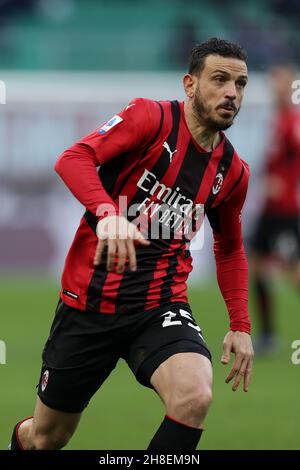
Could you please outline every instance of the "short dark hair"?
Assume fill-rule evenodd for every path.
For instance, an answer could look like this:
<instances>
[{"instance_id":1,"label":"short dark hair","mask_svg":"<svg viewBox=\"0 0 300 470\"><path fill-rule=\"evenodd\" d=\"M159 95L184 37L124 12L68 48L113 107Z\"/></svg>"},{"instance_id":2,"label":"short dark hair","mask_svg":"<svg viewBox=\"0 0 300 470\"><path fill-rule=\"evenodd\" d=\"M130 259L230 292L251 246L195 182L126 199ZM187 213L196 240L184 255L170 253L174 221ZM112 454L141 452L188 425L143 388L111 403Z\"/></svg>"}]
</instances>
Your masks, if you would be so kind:
<instances>
[{"instance_id":1,"label":"short dark hair","mask_svg":"<svg viewBox=\"0 0 300 470\"><path fill-rule=\"evenodd\" d=\"M205 58L209 55L219 55L223 57L229 57L238 59L246 62L247 58L246 51L238 44L214 37L209 39L205 42L195 45L192 50L190 56L189 61L188 74L195 74L199 73L203 70L204 66Z\"/></svg>"}]
</instances>

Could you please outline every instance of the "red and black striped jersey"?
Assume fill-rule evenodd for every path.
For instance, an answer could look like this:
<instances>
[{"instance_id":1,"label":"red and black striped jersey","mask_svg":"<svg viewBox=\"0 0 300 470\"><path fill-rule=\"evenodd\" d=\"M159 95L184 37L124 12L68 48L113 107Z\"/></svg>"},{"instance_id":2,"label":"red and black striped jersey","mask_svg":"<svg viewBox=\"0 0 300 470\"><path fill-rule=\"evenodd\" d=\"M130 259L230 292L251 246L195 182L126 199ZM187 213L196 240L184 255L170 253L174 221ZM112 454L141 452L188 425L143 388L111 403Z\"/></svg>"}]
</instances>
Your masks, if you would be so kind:
<instances>
[{"instance_id":1,"label":"red and black striped jersey","mask_svg":"<svg viewBox=\"0 0 300 470\"><path fill-rule=\"evenodd\" d=\"M272 125L273 133L270 144L267 149L265 172L267 187L264 211L269 214L276 215L292 215L297 216L300 211L299 187L300 183L300 114L296 106L291 106L277 112Z\"/></svg>"},{"instance_id":2,"label":"red and black striped jersey","mask_svg":"<svg viewBox=\"0 0 300 470\"><path fill-rule=\"evenodd\" d=\"M119 114L68 149L59 157L55 168L66 184L86 209L68 254L62 278L61 297L66 304L82 310L89 310L106 314L122 313L126 314L150 309L173 302L187 302L187 279L193 265L189 249L190 240L200 227L205 213L213 229L218 282L229 312L231 329L250 332L250 323L247 309L248 293L248 275L247 262L243 246L240 215L247 191L249 172L247 164L241 160L223 133L219 145L212 151L205 151L193 138L185 121L183 101L155 101L139 98L132 101ZM138 223L141 230L151 241L149 247L136 247L137 271L131 272L128 267L122 274L107 272L105 260L95 267L93 261L97 243L96 226L99 218L109 213L124 214L131 222Z\"/></svg>"}]
</instances>

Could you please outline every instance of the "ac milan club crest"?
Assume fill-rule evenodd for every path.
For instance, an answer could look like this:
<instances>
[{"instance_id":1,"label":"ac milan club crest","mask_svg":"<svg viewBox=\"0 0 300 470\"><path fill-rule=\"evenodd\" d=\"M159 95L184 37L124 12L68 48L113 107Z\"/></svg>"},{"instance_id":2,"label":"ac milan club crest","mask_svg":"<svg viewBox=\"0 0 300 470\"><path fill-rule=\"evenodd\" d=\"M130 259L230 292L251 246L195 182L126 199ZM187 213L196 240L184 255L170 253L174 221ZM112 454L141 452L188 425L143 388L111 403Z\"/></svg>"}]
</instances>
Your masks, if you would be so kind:
<instances>
[{"instance_id":1,"label":"ac milan club crest","mask_svg":"<svg viewBox=\"0 0 300 470\"><path fill-rule=\"evenodd\" d=\"M218 194L221 188L223 183L223 178L224 180L222 173L218 173L215 178L214 184L212 188L212 191L214 195Z\"/></svg>"},{"instance_id":2,"label":"ac milan club crest","mask_svg":"<svg viewBox=\"0 0 300 470\"><path fill-rule=\"evenodd\" d=\"M49 370L46 370L43 374L41 381L41 387L43 393L48 383L49 375Z\"/></svg>"}]
</instances>

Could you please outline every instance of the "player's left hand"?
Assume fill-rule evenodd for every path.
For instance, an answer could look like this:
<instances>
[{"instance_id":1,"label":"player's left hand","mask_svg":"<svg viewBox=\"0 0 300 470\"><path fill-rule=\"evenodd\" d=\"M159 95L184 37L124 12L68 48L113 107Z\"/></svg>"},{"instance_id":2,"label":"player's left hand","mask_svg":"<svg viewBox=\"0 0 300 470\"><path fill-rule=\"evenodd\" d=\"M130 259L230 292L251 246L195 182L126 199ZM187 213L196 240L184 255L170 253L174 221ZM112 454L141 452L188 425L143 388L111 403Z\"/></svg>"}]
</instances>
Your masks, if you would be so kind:
<instances>
[{"instance_id":1,"label":"player's left hand","mask_svg":"<svg viewBox=\"0 0 300 470\"><path fill-rule=\"evenodd\" d=\"M226 335L223 342L223 354L221 360L222 364L228 364L230 360L230 356L231 352L235 354L235 360L233 366L224 382L228 383L234 378L234 382L231 390L236 391L243 377L243 391L248 392L250 381L252 373L254 352L250 335L244 332L234 331L229 331Z\"/></svg>"}]
</instances>

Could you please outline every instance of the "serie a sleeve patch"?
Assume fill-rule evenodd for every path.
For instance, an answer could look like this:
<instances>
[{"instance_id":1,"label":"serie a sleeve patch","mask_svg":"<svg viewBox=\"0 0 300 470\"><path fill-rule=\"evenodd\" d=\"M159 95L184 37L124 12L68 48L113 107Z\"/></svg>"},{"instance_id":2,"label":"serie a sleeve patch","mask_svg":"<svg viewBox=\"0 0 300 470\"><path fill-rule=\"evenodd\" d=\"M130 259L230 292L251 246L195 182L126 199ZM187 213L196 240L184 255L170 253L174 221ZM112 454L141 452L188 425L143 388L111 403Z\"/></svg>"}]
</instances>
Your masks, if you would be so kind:
<instances>
[{"instance_id":1,"label":"serie a sleeve patch","mask_svg":"<svg viewBox=\"0 0 300 470\"><path fill-rule=\"evenodd\" d=\"M123 121L123 117L122 119L119 115L115 115L98 130L98 133L101 135L105 134L107 132L112 128L118 124Z\"/></svg>"}]
</instances>

